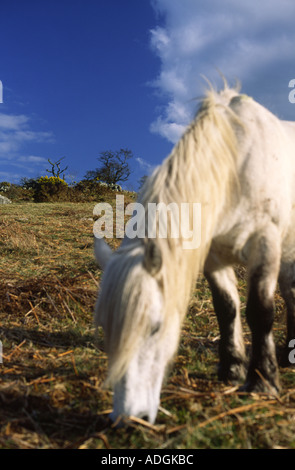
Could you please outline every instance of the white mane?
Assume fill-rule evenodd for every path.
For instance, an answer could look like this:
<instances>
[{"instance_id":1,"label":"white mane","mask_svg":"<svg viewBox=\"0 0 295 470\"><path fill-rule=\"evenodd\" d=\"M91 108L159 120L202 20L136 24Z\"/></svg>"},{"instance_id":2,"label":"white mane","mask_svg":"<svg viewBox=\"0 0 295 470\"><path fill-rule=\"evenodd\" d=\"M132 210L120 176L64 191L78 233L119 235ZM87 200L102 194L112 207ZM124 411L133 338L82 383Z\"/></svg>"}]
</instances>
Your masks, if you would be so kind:
<instances>
[{"instance_id":1,"label":"white mane","mask_svg":"<svg viewBox=\"0 0 295 470\"><path fill-rule=\"evenodd\" d=\"M236 171L237 147L233 127L241 125L236 115L228 106L232 98L239 96L237 91L226 87L220 94L211 89L203 100L195 118L171 153L145 183L138 200L146 207L149 202L201 203L202 207L202 239L200 248L193 250L182 250L180 239L156 239L163 257L163 266L156 279L162 290L165 301L165 307L162 313L165 322L176 321L171 318L176 314L180 319L175 323L180 325L182 318L186 311L190 293L198 274L202 269L209 249L212 236L220 213L231 198L233 185L237 184ZM122 244L109 264L104 275L101 292L96 306L96 323L104 326L107 341L110 367L109 378L112 383L117 382L125 372L133 352L145 331L150 327L145 314L152 293L148 288L148 275L142 265L144 249L144 242L138 239L132 240L125 238Z\"/></svg>"}]
</instances>

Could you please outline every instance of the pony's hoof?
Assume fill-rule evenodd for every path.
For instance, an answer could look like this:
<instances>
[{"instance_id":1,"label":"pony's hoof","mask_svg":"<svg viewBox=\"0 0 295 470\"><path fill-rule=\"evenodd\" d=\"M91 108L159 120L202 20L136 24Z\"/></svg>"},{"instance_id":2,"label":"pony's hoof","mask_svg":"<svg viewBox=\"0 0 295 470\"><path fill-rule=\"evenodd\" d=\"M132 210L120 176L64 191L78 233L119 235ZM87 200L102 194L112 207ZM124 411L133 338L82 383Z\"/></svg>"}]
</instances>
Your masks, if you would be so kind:
<instances>
[{"instance_id":1,"label":"pony's hoof","mask_svg":"<svg viewBox=\"0 0 295 470\"><path fill-rule=\"evenodd\" d=\"M218 371L218 377L220 381L222 381L227 384L227 383L231 383L234 385L236 385L244 381L246 376L246 371L245 367L243 363L235 363L230 366L224 367L223 368L220 364Z\"/></svg>"},{"instance_id":2,"label":"pony's hoof","mask_svg":"<svg viewBox=\"0 0 295 470\"><path fill-rule=\"evenodd\" d=\"M239 388L239 391L243 392L252 393L261 393L269 395L276 397L278 397L280 393L280 386L281 385L268 382L269 381L258 379L260 380L252 381L247 381L244 385Z\"/></svg>"}]
</instances>

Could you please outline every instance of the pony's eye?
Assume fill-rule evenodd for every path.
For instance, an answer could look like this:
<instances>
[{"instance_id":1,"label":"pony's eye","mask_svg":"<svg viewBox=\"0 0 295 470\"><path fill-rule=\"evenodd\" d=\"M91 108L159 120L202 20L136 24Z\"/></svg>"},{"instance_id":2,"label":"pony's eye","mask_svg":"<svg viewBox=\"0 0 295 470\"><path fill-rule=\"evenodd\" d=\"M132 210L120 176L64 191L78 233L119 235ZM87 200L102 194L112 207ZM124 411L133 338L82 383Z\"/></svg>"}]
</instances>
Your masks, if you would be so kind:
<instances>
[{"instance_id":1,"label":"pony's eye","mask_svg":"<svg viewBox=\"0 0 295 470\"><path fill-rule=\"evenodd\" d=\"M155 335L160 329L161 327L161 323L160 321L156 323L155 323L152 328L151 331L151 336Z\"/></svg>"}]
</instances>

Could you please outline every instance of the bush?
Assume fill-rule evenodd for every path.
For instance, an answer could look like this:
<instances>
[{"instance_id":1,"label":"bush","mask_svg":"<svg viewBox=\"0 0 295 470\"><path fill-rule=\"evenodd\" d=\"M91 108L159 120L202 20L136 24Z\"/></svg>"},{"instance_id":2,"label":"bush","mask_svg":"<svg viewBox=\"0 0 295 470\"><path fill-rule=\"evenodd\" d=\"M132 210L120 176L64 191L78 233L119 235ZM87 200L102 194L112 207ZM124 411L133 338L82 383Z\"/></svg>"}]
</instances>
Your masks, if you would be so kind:
<instances>
[{"instance_id":1,"label":"bush","mask_svg":"<svg viewBox=\"0 0 295 470\"><path fill-rule=\"evenodd\" d=\"M84 179L77 183L71 189L70 196L70 200L80 202L85 202L98 201L106 195L109 191L107 184L106 186L97 181L93 180L86 180Z\"/></svg>"},{"instance_id":2,"label":"bush","mask_svg":"<svg viewBox=\"0 0 295 470\"><path fill-rule=\"evenodd\" d=\"M32 182L32 188L34 191L34 202L48 202L67 201L68 197L69 188L67 183L62 179L58 177L50 176L52 177L43 176Z\"/></svg>"},{"instance_id":3,"label":"bush","mask_svg":"<svg viewBox=\"0 0 295 470\"><path fill-rule=\"evenodd\" d=\"M33 192L26 188L16 184L3 182L1 183L0 184L0 194L15 202L28 201L33 201Z\"/></svg>"},{"instance_id":4,"label":"bush","mask_svg":"<svg viewBox=\"0 0 295 470\"><path fill-rule=\"evenodd\" d=\"M113 197L114 191L122 189L119 185L110 185L94 180L82 180L76 183L69 185L61 178L52 176L43 176L36 178L23 178L20 185L4 182L0 183L0 193L15 202L98 202L103 201L109 197Z\"/></svg>"},{"instance_id":5,"label":"bush","mask_svg":"<svg viewBox=\"0 0 295 470\"><path fill-rule=\"evenodd\" d=\"M5 193L5 192L9 191L10 187L11 187L11 183L4 181L2 182L0 182L0 191L1 193Z\"/></svg>"}]
</instances>

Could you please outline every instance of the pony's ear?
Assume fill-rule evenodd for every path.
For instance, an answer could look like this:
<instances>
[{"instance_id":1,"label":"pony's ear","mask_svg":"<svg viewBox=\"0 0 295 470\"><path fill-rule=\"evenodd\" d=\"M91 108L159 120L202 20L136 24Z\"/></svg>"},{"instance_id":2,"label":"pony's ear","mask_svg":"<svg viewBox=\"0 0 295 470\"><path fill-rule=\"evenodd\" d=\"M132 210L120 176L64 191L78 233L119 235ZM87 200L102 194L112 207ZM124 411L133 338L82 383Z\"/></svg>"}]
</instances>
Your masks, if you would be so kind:
<instances>
[{"instance_id":1,"label":"pony's ear","mask_svg":"<svg viewBox=\"0 0 295 470\"><path fill-rule=\"evenodd\" d=\"M94 252L96 260L101 269L104 270L112 254L112 250L111 249L104 240L100 238L94 237Z\"/></svg>"},{"instance_id":2,"label":"pony's ear","mask_svg":"<svg viewBox=\"0 0 295 470\"><path fill-rule=\"evenodd\" d=\"M145 242L145 249L143 263L144 268L153 276L154 276L158 273L162 266L162 256L161 251L158 245L155 240L151 239L146 239Z\"/></svg>"}]
</instances>

